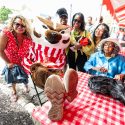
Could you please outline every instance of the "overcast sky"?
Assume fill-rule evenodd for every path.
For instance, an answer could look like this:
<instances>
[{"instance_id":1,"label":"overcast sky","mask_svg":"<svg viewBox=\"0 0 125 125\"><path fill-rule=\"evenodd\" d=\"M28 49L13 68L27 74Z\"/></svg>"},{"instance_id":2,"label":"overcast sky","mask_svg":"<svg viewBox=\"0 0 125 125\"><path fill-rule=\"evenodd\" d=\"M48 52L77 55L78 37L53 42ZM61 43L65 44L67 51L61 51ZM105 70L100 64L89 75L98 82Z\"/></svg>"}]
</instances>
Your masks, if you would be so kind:
<instances>
[{"instance_id":1,"label":"overcast sky","mask_svg":"<svg viewBox=\"0 0 125 125\"><path fill-rule=\"evenodd\" d=\"M1 6L4 5L14 9L21 9L22 5L25 5L30 9L37 12L43 11L45 13L52 15L54 15L55 11L59 8L62 7L66 7L69 11L71 3L72 5L73 12L79 11L83 11L83 13L88 14L90 15L94 13L98 13L98 11L96 11L100 8L98 8L101 3L102 0L0 0L0 4Z\"/></svg>"},{"instance_id":2,"label":"overcast sky","mask_svg":"<svg viewBox=\"0 0 125 125\"><path fill-rule=\"evenodd\" d=\"M101 12L101 8L102 0L0 0L0 6L5 6L11 8L11 9L20 10L24 7L25 7L28 9L24 11L19 12L22 14L22 13L28 17L28 18L32 18L34 16L41 14L49 15L53 17L56 16L56 11L61 7L65 7L67 9L69 16L70 19L74 13L78 12L82 12L84 14L85 18L89 16L92 16L94 18L99 17ZM104 13L103 15L105 16ZM103 10L102 12L104 12Z\"/></svg>"}]
</instances>

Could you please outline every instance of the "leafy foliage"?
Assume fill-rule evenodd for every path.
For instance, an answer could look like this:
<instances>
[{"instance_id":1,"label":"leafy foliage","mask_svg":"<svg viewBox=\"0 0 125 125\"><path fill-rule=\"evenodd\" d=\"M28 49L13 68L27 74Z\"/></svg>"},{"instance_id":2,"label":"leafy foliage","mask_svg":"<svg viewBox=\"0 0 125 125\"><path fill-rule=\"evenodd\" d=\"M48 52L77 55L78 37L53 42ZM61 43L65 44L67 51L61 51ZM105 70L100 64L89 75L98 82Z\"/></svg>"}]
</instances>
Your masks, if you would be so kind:
<instances>
[{"instance_id":1,"label":"leafy foliage","mask_svg":"<svg viewBox=\"0 0 125 125\"><path fill-rule=\"evenodd\" d=\"M7 8L4 6L0 8L0 21L6 21L8 19L8 15L11 14L12 14L12 10L8 8Z\"/></svg>"}]
</instances>

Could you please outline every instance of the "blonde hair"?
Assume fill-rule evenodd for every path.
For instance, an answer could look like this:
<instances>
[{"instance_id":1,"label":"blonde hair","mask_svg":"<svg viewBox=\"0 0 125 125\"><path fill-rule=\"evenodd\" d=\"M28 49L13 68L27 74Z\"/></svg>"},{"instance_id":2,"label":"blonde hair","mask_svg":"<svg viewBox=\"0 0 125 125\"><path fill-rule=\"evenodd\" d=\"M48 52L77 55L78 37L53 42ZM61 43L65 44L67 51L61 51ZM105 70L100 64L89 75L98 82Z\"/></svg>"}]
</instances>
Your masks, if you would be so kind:
<instances>
[{"instance_id":1,"label":"blonde hair","mask_svg":"<svg viewBox=\"0 0 125 125\"><path fill-rule=\"evenodd\" d=\"M24 33L26 36L31 38L31 29L29 23L27 19L21 15L16 15L18 16L14 16L10 21L8 24L8 29L13 32L14 30L13 29L13 25L15 21L17 18L21 19L23 24L25 27L25 32Z\"/></svg>"}]
</instances>

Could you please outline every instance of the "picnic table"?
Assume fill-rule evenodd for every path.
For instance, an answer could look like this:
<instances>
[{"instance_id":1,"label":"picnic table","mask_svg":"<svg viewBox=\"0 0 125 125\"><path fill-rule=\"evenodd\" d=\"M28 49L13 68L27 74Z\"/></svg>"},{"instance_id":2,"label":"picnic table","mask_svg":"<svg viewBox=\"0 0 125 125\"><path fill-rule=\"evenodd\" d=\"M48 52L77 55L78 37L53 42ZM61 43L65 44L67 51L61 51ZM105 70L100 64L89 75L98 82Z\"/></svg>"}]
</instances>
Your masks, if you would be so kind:
<instances>
[{"instance_id":1,"label":"picnic table","mask_svg":"<svg viewBox=\"0 0 125 125\"><path fill-rule=\"evenodd\" d=\"M47 101L44 105L36 107L34 109L32 113L32 117L35 122L35 125L58 125L125 125L125 106L120 102L108 96L106 96L99 94L94 93L89 89L88 84L88 80L90 76L89 74L78 72L79 79L77 87L78 92L78 96L70 103L67 101L65 101L64 106L64 116L62 120L54 122L49 119L47 114L51 105L49 101Z\"/></svg>"}]
</instances>

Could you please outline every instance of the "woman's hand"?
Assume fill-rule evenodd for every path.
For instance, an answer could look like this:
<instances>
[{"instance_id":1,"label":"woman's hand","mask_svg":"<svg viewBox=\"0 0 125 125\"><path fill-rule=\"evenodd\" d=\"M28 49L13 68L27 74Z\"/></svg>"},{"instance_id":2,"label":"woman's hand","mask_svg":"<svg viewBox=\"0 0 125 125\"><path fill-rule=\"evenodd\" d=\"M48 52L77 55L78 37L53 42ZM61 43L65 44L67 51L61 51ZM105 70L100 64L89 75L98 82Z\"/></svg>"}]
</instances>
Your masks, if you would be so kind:
<instances>
[{"instance_id":1,"label":"woman's hand","mask_svg":"<svg viewBox=\"0 0 125 125\"><path fill-rule=\"evenodd\" d=\"M94 67L91 69L101 72L108 72L108 70L106 68L102 67Z\"/></svg>"},{"instance_id":2,"label":"woman's hand","mask_svg":"<svg viewBox=\"0 0 125 125\"><path fill-rule=\"evenodd\" d=\"M12 63L8 63L7 66L8 68L12 68L14 64Z\"/></svg>"},{"instance_id":3,"label":"woman's hand","mask_svg":"<svg viewBox=\"0 0 125 125\"><path fill-rule=\"evenodd\" d=\"M102 67L100 68L100 72L108 72L108 70L106 68Z\"/></svg>"},{"instance_id":4,"label":"woman's hand","mask_svg":"<svg viewBox=\"0 0 125 125\"><path fill-rule=\"evenodd\" d=\"M74 52L77 50L80 50L82 47L82 45L78 43L75 43L74 45L69 48Z\"/></svg>"},{"instance_id":5,"label":"woman's hand","mask_svg":"<svg viewBox=\"0 0 125 125\"><path fill-rule=\"evenodd\" d=\"M70 49L71 50L74 52L76 51L75 48L75 46L71 46Z\"/></svg>"},{"instance_id":6,"label":"woman's hand","mask_svg":"<svg viewBox=\"0 0 125 125\"><path fill-rule=\"evenodd\" d=\"M115 75L114 79L121 80L122 82L125 77L125 74L117 74L119 75Z\"/></svg>"},{"instance_id":7,"label":"woman's hand","mask_svg":"<svg viewBox=\"0 0 125 125\"><path fill-rule=\"evenodd\" d=\"M76 50L78 50L82 48L82 45L80 43L76 43L74 46Z\"/></svg>"}]
</instances>

